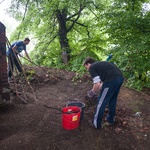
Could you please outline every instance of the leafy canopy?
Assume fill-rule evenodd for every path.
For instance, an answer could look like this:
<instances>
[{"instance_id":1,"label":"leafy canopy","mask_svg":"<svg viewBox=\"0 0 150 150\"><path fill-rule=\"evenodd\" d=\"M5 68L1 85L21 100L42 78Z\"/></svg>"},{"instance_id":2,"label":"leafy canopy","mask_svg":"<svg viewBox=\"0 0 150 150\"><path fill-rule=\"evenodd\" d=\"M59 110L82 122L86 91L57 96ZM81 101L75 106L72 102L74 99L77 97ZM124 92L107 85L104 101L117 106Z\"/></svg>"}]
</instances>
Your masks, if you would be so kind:
<instances>
[{"instance_id":1,"label":"leafy canopy","mask_svg":"<svg viewBox=\"0 0 150 150\"><path fill-rule=\"evenodd\" d=\"M51 67L66 68L74 71L83 72L83 70L81 66L82 62L86 56L91 56L98 60L105 60L108 54L113 54L113 59L110 60L120 67L128 81L128 85L138 89L145 86L149 87L150 75L150 67L149 69L150 60L150 9L148 8L149 0L77 0L27 0L13 0L10 11L13 16L21 22L19 26L12 36L12 39L22 38L26 35L32 35L32 37L36 39L37 43L34 50L30 54L32 58L37 64L49 66ZM62 64L61 57L63 42L68 44L69 50L70 48L71 59L67 66ZM65 35L62 42L60 35L64 33L59 31L64 31ZM63 27L61 21L65 22ZM60 30L64 27L65 30Z\"/></svg>"}]
</instances>

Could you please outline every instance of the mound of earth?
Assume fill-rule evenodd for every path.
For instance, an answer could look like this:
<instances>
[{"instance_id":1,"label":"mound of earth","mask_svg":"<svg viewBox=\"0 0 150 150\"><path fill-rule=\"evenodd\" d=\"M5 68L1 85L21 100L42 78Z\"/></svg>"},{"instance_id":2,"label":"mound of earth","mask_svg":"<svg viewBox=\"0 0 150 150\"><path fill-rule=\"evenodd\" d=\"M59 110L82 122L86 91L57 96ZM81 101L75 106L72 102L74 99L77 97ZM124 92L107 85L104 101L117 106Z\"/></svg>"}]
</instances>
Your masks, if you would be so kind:
<instances>
[{"instance_id":1,"label":"mound of earth","mask_svg":"<svg viewBox=\"0 0 150 150\"><path fill-rule=\"evenodd\" d=\"M146 91L140 92L135 91L122 86L118 99L115 126L105 127L99 130L94 129L89 126L88 122L92 120L95 109L95 103L85 103L86 105L82 119L78 128L73 130L65 130L62 126L62 114L61 109L71 102L85 102L85 96L88 90L92 89L92 82L88 74L85 75L79 78L79 75L73 72L69 72L64 70L40 67L26 67L26 72L23 77L18 75L16 78L16 84L10 82L10 86L13 92L11 94L11 103L4 108L0 108L0 149L3 150L85 150L125 150L149 150L150 146L150 111L149 107L150 101L149 89L146 89ZM108 109L106 108L104 116L108 113ZM21 93L16 95L16 90Z\"/></svg>"}]
</instances>

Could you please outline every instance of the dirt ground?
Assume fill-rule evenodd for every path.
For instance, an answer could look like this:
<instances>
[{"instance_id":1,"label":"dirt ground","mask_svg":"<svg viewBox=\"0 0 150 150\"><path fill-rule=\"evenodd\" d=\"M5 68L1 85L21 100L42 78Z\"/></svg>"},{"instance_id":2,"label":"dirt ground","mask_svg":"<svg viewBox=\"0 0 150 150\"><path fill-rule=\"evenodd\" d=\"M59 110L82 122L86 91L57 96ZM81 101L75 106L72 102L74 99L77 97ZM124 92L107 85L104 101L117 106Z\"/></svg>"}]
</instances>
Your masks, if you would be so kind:
<instances>
[{"instance_id":1,"label":"dirt ground","mask_svg":"<svg viewBox=\"0 0 150 150\"><path fill-rule=\"evenodd\" d=\"M149 89L142 92L138 92L127 88L123 86L121 89L118 100L116 117L116 121L115 125L111 127L107 127L97 130L90 127L88 121L92 120L95 109L95 104L91 103L85 103L86 105L82 119L78 128L73 130L65 130L62 126L62 112L56 109L63 109L70 102L85 102L85 93L92 88L92 83L88 74L81 78L77 78L77 74L63 70L40 68L42 67L30 67L27 75L31 84L27 85L25 81L16 81L18 89L23 94L17 96L13 93L11 93L11 103L0 109L0 150L105 150L150 150L150 108L150 94ZM15 90L14 83L11 83L10 85L14 92ZM108 111L106 108L104 118ZM25 100L26 104L22 101ZM50 108L44 107L49 106Z\"/></svg>"}]
</instances>

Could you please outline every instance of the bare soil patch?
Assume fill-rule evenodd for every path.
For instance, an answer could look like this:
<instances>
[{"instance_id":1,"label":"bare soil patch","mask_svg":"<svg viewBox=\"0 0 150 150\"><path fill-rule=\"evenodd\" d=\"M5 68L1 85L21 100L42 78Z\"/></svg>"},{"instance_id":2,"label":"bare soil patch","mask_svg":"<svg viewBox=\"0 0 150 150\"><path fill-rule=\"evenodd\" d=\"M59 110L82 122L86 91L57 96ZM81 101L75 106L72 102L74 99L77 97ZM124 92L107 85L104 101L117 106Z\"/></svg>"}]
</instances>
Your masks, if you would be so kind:
<instances>
[{"instance_id":1,"label":"bare soil patch","mask_svg":"<svg viewBox=\"0 0 150 150\"><path fill-rule=\"evenodd\" d=\"M88 120L92 120L95 109L95 104L86 104L84 112L84 116L78 129L72 130L64 130L62 127L61 112L54 108L61 108L65 107L67 103L77 101L84 102L86 92L91 89L92 83L89 76L87 75L79 79L75 73L57 69L36 67L31 67L26 70L35 70L30 77L28 76L36 98L35 98L31 89L25 82L18 83L18 87L21 92L21 84L23 86L26 97L26 104L20 99L12 93L11 96L11 103L4 108L0 108L0 149L3 150L84 150L104 150L150 150L150 108L149 110L150 102L149 88L142 92L138 92L127 88L123 86L119 95L117 107L116 122L113 127L108 127L98 130L91 128L88 123ZM14 88L13 82L10 85L13 90ZM49 106L53 108L45 108L44 105ZM108 110L106 109L104 118ZM19 96L23 97L23 93Z\"/></svg>"}]
</instances>

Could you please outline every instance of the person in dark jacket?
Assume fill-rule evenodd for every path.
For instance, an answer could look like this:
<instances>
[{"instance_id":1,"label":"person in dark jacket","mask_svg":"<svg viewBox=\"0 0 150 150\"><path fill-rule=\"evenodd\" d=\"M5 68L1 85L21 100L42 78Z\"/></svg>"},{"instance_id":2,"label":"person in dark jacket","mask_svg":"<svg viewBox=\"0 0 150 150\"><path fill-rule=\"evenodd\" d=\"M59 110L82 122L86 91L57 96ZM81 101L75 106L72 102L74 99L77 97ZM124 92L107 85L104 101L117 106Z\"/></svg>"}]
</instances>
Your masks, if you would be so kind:
<instances>
[{"instance_id":1,"label":"person in dark jacket","mask_svg":"<svg viewBox=\"0 0 150 150\"><path fill-rule=\"evenodd\" d=\"M116 113L116 107L117 99L121 86L123 83L124 79L122 73L119 68L118 68L113 64L109 62L106 61L96 62L95 61L93 58L87 57L84 62L84 66L89 72L93 80L93 87L87 94L88 97L92 99L95 96L96 92L99 92L99 95L96 109L94 117L92 124L94 128L98 129L102 127L102 120L105 109L108 104L108 106L109 112L106 118L107 123L109 123L109 125L113 125L114 123L114 117Z\"/></svg>"}]
</instances>

